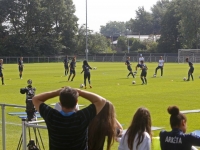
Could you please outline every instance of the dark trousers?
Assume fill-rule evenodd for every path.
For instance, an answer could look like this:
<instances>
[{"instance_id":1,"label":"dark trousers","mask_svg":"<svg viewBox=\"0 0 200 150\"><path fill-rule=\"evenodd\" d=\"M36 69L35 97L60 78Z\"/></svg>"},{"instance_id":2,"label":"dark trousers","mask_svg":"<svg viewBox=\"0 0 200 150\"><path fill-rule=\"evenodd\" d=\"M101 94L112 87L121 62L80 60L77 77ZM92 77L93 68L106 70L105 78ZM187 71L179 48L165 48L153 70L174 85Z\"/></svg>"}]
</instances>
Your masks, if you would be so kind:
<instances>
[{"instance_id":1,"label":"dark trousers","mask_svg":"<svg viewBox=\"0 0 200 150\"><path fill-rule=\"evenodd\" d=\"M86 81L88 78L88 82L90 85L90 73L84 73L84 84L86 87Z\"/></svg>"},{"instance_id":2,"label":"dark trousers","mask_svg":"<svg viewBox=\"0 0 200 150\"><path fill-rule=\"evenodd\" d=\"M161 69L161 77L163 74L163 66L158 66L155 70L155 74L157 74L157 70L160 69Z\"/></svg>"}]
</instances>

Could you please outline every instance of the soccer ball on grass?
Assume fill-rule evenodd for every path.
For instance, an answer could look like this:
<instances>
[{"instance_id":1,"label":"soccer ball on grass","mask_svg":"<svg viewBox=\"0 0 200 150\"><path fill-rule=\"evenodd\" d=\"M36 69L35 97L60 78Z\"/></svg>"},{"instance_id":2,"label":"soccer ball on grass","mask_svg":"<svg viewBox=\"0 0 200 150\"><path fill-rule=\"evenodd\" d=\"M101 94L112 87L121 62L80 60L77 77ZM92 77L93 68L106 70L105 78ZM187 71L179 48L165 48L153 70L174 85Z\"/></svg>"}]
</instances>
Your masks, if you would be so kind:
<instances>
[{"instance_id":1,"label":"soccer ball on grass","mask_svg":"<svg viewBox=\"0 0 200 150\"><path fill-rule=\"evenodd\" d=\"M183 81L186 81L188 79L185 77L184 76Z\"/></svg>"},{"instance_id":2,"label":"soccer ball on grass","mask_svg":"<svg viewBox=\"0 0 200 150\"><path fill-rule=\"evenodd\" d=\"M80 84L80 88L83 88L84 86L84 84Z\"/></svg>"},{"instance_id":3,"label":"soccer ball on grass","mask_svg":"<svg viewBox=\"0 0 200 150\"><path fill-rule=\"evenodd\" d=\"M132 84L136 84L136 81L132 81Z\"/></svg>"}]
</instances>

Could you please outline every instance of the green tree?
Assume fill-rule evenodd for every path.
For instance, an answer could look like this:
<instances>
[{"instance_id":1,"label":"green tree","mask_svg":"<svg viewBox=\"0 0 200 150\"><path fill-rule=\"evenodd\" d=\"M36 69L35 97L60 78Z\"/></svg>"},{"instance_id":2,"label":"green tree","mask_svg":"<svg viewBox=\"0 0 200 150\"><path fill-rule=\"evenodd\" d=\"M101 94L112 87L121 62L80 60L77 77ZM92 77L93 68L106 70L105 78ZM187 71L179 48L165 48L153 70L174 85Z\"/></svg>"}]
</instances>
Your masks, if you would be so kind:
<instances>
[{"instance_id":1,"label":"green tree","mask_svg":"<svg viewBox=\"0 0 200 150\"><path fill-rule=\"evenodd\" d=\"M121 36L118 38L117 45L117 49L121 51L126 51L127 53L127 38L123 36Z\"/></svg>"},{"instance_id":2,"label":"green tree","mask_svg":"<svg viewBox=\"0 0 200 150\"><path fill-rule=\"evenodd\" d=\"M199 13L200 7L200 0L177 0L177 1L179 5L179 14L181 17L181 19L179 23L179 31L180 31L182 36L182 40L181 41L189 48L199 48L200 46L200 17Z\"/></svg>"},{"instance_id":3,"label":"green tree","mask_svg":"<svg viewBox=\"0 0 200 150\"><path fill-rule=\"evenodd\" d=\"M78 30L76 37L76 45L75 49L76 49L75 53L80 54L85 53L86 47L86 36L85 38L86 33L86 29L84 25L83 25L79 27Z\"/></svg>"},{"instance_id":4,"label":"green tree","mask_svg":"<svg viewBox=\"0 0 200 150\"><path fill-rule=\"evenodd\" d=\"M130 20L131 24L131 28L132 32L145 35L145 34L148 35L153 33L153 21L151 13L148 12L144 10L144 7L139 7L137 11L136 9L136 17L137 18L133 19Z\"/></svg>"},{"instance_id":5,"label":"green tree","mask_svg":"<svg viewBox=\"0 0 200 150\"><path fill-rule=\"evenodd\" d=\"M74 14L75 10L72 0L45 0L41 1L35 0L17 0L19 1L11 0L0 0L0 11L3 14L0 18L1 23L7 24L0 27L1 30L3 26L3 32L7 31L8 35L5 41L3 46L7 53L6 55L14 54L17 55L55 55L65 53L73 53L75 46L75 35L77 31L77 18ZM7 29L4 27L7 26Z\"/></svg>"},{"instance_id":6,"label":"green tree","mask_svg":"<svg viewBox=\"0 0 200 150\"><path fill-rule=\"evenodd\" d=\"M160 34L161 26L161 21L167 10L169 3L170 3L169 0L159 0L155 5L154 4L152 8L151 6L152 15L153 19L153 33L156 34Z\"/></svg>"},{"instance_id":7,"label":"green tree","mask_svg":"<svg viewBox=\"0 0 200 150\"><path fill-rule=\"evenodd\" d=\"M111 37L117 34L119 35L120 34L125 34L126 32L126 24L123 22L119 22L116 21L112 22L108 22L105 26L101 26L100 33L105 36L107 37Z\"/></svg>"},{"instance_id":8,"label":"green tree","mask_svg":"<svg viewBox=\"0 0 200 150\"><path fill-rule=\"evenodd\" d=\"M158 41L158 52L177 52L178 49L182 47L180 41L178 40L180 36L180 34L178 30L178 26L181 19L181 17L175 14L179 13L177 11L179 6L177 3L177 1L172 1L169 6L165 14L162 19L161 24L161 36L159 40Z\"/></svg>"},{"instance_id":9,"label":"green tree","mask_svg":"<svg viewBox=\"0 0 200 150\"><path fill-rule=\"evenodd\" d=\"M93 33L95 34L89 34L88 38L88 42L89 46L88 44L89 53L99 53L106 52L107 48L108 48L107 39L105 37L98 33Z\"/></svg>"},{"instance_id":10,"label":"green tree","mask_svg":"<svg viewBox=\"0 0 200 150\"><path fill-rule=\"evenodd\" d=\"M157 52L157 50L158 42L145 40L142 42L145 46L146 47L146 51L152 53Z\"/></svg>"},{"instance_id":11,"label":"green tree","mask_svg":"<svg viewBox=\"0 0 200 150\"><path fill-rule=\"evenodd\" d=\"M93 31L92 30L88 30L88 46L89 54L99 53L103 53L107 52L108 48L109 46L110 48L110 43L109 39L108 39L102 35L98 33L93 33ZM76 36L76 53L82 54L85 53L86 47L86 29L84 25L82 25L78 30L78 34Z\"/></svg>"},{"instance_id":12,"label":"green tree","mask_svg":"<svg viewBox=\"0 0 200 150\"><path fill-rule=\"evenodd\" d=\"M145 44L143 44L140 40L133 38L133 40L131 46L130 51L134 51L132 52L142 50L146 50L146 48Z\"/></svg>"}]
</instances>

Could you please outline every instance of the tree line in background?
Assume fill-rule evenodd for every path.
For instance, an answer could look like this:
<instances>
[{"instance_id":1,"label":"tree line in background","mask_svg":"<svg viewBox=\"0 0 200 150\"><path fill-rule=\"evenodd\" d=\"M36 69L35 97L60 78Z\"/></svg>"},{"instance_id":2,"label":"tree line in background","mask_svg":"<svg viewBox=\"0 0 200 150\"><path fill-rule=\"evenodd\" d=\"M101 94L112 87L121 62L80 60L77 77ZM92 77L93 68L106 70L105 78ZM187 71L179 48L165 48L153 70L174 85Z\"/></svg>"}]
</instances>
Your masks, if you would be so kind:
<instances>
[{"instance_id":1,"label":"tree line in background","mask_svg":"<svg viewBox=\"0 0 200 150\"><path fill-rule=\"evenodd\" d=\"M79 20L75 15L75 7L72 0L0 0L0 54L4 56L17 56L21 55L26 56L47 56L73 54L81 54L85 53L86 37L86 29L85 25L78 26L77 21ZM143 7L139 7L136 13L136 17L126 22L108 22L105 26L101 26L100 33L94 33L92 30L88 29L88 48L90 54L97 53L127 52L128 46L131 53L140 51L147 52L177 52L177 49L184 48L200 48L200 0L161 0L151 7L151 12L147 12ZM149 38L143 41L133 38L126 38L130 35L149 35ZM160 35L159 39L155 40L155 35ZM112 43L117 40L117 45Z\"/></svg>"}]
</instances>

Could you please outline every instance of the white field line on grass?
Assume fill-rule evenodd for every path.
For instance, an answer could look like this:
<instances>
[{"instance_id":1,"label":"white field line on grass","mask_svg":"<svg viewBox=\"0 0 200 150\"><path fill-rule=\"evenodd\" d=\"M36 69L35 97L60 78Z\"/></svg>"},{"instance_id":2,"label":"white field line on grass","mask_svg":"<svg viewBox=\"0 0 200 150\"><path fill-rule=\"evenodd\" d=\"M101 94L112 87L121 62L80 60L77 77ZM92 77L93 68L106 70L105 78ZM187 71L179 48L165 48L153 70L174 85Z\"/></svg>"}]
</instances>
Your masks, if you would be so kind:
<instances>
[{"instance_id":1,"label":"white field line on grass","mask_svg":"<svg viewBox=\"0 0 200 150\"><path fill-rule=\"evenodd\" d=\"M11 122L6 122L6 124L12 125L21 126L21 124L19 124ZM2 124L2 121L0 121L0 124Z\"/></svg>"}]
</instances>

